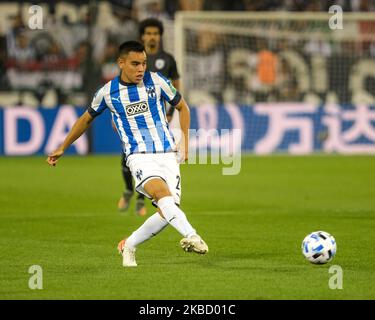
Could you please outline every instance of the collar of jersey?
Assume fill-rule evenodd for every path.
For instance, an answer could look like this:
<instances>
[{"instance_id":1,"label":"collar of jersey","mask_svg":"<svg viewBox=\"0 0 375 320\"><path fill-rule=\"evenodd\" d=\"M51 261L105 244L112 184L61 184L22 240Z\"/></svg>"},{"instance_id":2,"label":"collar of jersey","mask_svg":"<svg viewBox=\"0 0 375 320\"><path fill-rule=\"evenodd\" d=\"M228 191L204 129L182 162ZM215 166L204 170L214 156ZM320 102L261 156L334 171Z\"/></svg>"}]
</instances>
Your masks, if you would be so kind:
<instances>
[{"instance_id":1,"label":"collar of jersey","mask_svg":"<svg viewBox=\"0 0 375 320\"><path fill-rule=\"evenodd\" d=\"M132 83L128 83L124 82L121 78L121 76L118 76L119 80L119 83L124 86L130 86L135 85L135 86L138 84Z\"/></svg>"}]
</instances>

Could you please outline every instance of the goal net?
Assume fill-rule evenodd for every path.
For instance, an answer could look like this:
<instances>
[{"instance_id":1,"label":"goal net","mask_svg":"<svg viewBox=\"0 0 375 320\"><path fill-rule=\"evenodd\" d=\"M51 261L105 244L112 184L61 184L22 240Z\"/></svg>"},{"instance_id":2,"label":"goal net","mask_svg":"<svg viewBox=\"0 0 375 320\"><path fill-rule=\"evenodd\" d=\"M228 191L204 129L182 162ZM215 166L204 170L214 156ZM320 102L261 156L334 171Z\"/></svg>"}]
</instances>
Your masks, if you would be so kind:
<instances>
[{"instance_id":1,"label":"goal net","mask_svg":"<svg viewBox=\"0 0 375 320\"><path fill-rule=\"evenodd\" d=\"M331 29L329 23L334 15L327 13L316 13L258 12L254 13L192 12L180 12L176 18L175 41L176 54L184 85L184 93L191 103L196 105L203 102L218 103L234 103L248 105L260 102L310 102L315 104L328 103L363 103L374 104L375 98L375 14L371 13L363 14L343 13L342 29L334 28L341 26L332 22Z\"/></svg>"}]
</instances>

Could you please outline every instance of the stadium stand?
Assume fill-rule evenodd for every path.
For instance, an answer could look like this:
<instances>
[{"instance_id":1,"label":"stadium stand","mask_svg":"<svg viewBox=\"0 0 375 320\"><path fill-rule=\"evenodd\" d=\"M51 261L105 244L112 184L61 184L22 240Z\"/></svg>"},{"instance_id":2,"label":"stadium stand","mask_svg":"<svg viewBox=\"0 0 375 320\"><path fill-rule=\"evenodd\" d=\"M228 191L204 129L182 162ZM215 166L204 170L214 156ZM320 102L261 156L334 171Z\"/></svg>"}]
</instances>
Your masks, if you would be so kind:
<instances>
[{"instance_id":1,"label":"stadium stand","mask_svg":"<svg viewBox=\"0 0 375 320\"><path fill-rule=\"evenodd\" d=\"M174 54L175 43L174 22L176 12L183 11L327 11L331 3L340 4L344 11L375 11L375 2L365 0L317 1L259 1L239 0L229 1L189 0L172 1L168 0L114 0L112 1L97 1L95 7L90 7L88 1L69 1L57 3L53 1L44 1L39 4L43 9L43 30L31 30L26 26L29 16L27 4L21 3L0 2L1 23L0 28L0 64L1 74L0 105L54 106L65 103L84 104L95 89L118 72L115 63L116 49L118 44L125 40L138 39L138 21L148 17L160 18L165 24L164 49ZM300 98L297 88L297 83L285 62L286 57L277 57L282 46L291 46L290 41L280 41L276 44L253 38L241 41L252 41L248 48L257 51L252 63L258 62L253 71L259 75L258 87L255 100L262 101L270 92L274 93L277 80L280 87L277 94L270 94L273 98L283 101ZM191 55L187 59L197 67L212 58L215 63L210 70L212 77L225 73L226 64L231 64L231 58L227 56L228 38L208 31L195 33L191 29L188 38L193 43L191 49L197 51L197 55ZM332 56L332 45L327 42L319 43L312 41L305 41L303 51L307 54L318 52L326 56ZM214 98L222 102L223 83L214 80L212 84L200 79L195 83L201 87L202 81L209 87ZM236 92L227 91L227 95L234 95L244 102L249 100L243 83L236 83ZM373 32L374 24L362 22L358 27L361 32ZM375 56L375 42L370 42L364 45L370 56ZM348 55L354 43L343 43L343 49ZM187 85L192 80L188 76ZM278 80L275 73L279 73Z\"/></svg>"}]
</instances>

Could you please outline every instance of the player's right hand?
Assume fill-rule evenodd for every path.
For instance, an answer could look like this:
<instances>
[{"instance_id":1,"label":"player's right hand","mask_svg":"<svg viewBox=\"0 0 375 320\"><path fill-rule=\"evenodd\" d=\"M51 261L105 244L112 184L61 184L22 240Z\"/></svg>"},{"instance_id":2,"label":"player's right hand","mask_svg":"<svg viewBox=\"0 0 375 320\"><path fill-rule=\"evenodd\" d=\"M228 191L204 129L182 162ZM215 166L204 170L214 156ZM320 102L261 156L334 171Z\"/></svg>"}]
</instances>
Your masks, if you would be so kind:
<instances>
[{"instance_id":1,"label":"player's right hand","mask_svg":"<svg viewBox=\"0 0 375 320\"><path fill-rule=\"evenodd\" d=\"M64 151L60 149L58 149L52 153L49 156L48 154L47 163L51 166L56 166L58 160L64 153Z\"/></svg>"}]
</instances>

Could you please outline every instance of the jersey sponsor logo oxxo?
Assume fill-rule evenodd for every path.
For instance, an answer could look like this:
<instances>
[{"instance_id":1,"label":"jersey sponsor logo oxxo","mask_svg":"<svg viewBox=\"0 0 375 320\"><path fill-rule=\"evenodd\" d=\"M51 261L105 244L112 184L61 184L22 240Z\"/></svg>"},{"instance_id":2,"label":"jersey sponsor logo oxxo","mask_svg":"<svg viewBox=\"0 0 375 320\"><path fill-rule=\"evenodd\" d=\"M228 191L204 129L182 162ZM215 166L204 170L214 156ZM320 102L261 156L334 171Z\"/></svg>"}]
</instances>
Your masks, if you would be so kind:
<instances>
[{"instance_id":1,"label":"jersey sponsor logo oxxo","mask_svg":"<svg viewBox=\"0 0 375 320\"><path fill-rule=\"evenodd\" d=\"M132 116L144 113L149 111L149 106L147 102L146 101L142 101L140 102L139 102L125 106L126 115L128 116Z\"/></svg>"}]
</instances>

